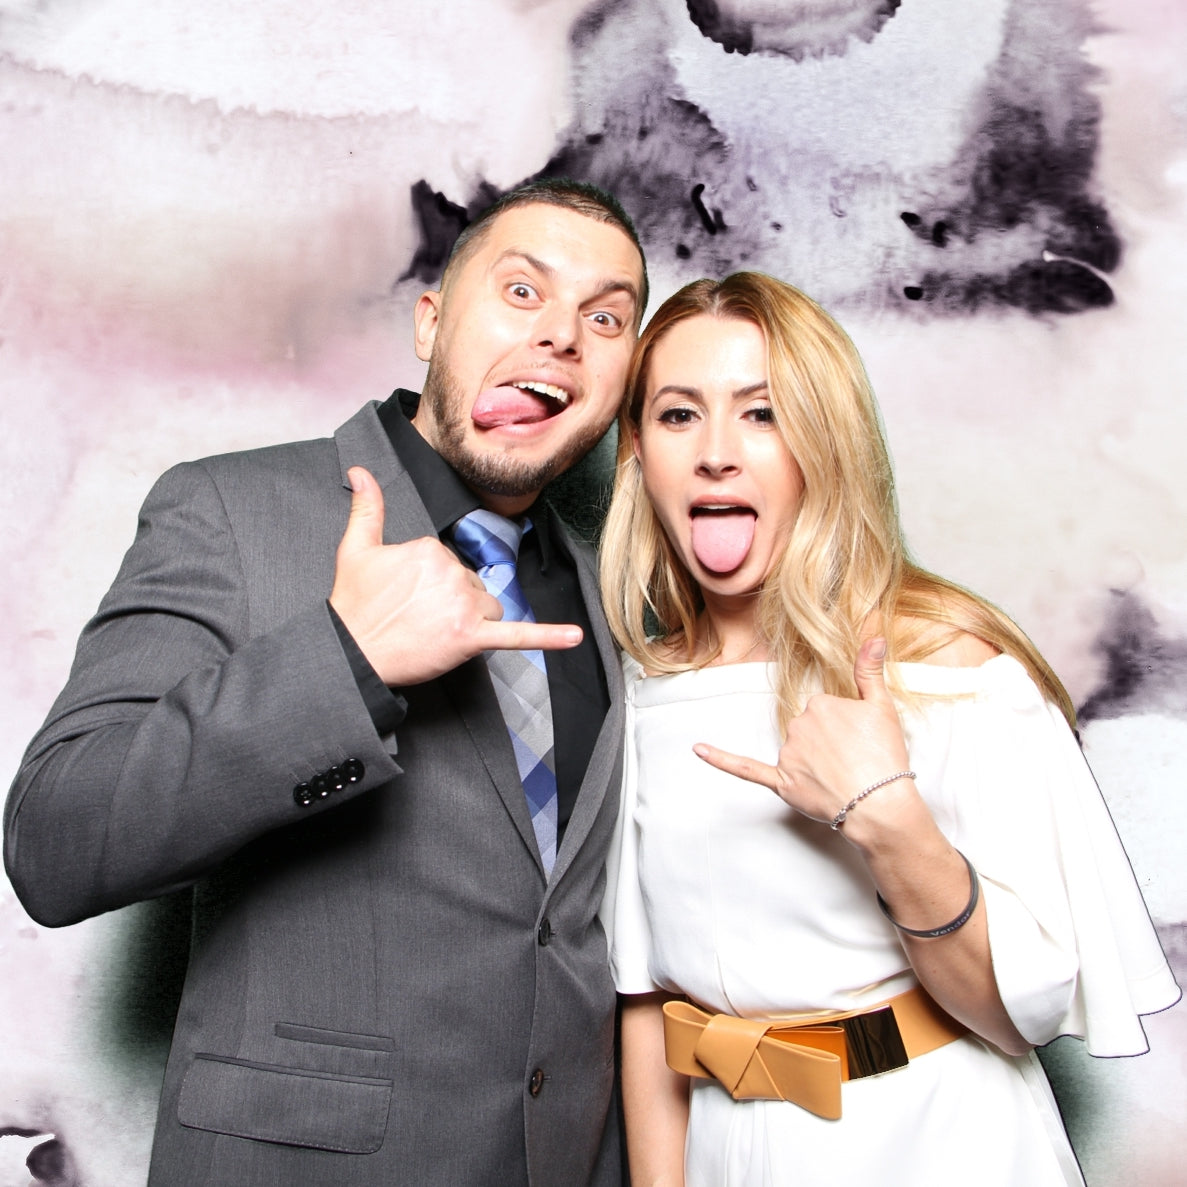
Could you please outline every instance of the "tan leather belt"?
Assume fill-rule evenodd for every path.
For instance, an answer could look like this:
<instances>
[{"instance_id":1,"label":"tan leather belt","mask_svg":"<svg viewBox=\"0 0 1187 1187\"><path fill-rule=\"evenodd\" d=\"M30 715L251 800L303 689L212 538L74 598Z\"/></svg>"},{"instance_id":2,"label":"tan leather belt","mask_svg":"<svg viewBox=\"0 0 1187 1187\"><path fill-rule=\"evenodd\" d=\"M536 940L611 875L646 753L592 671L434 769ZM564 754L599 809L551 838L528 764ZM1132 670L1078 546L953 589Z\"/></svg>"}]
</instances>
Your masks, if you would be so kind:
<instances>
[{"instance_id":1,"label":"tan leather belt","mask_svg":"<svg viewBox=\"0 0 1187 1187\"><path fill-rule=\"evenodd\" d=\"M735 1099L770 1099L790 1101L828 1120L841 1118L841 1082L893 1070L966 1034L968 1029L947 1015L920 986L876 1006L849 1013L804 1015L771 1021L744 1019L722 1014L710 1014L687 1001L675 1000L663 1004L666 1061L673 1070L693 1077L718 1079Z\"/></svg>"}]
</instances>

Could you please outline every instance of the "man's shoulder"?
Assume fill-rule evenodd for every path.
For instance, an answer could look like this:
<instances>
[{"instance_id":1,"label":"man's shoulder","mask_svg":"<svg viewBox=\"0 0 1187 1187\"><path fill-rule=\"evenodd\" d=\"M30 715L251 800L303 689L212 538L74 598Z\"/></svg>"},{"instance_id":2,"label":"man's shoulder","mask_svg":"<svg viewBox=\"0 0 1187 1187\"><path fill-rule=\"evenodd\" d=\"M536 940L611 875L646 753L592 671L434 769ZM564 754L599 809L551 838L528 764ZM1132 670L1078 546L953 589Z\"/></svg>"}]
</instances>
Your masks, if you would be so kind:
<instances>
[{"instance_id":1,"label":"man's shoulder","mask_svg":"<svg viewBox=\"0 0 1187 1187\"><path fill-rule=\"evenodd\" d=\"M349 451L356 454L361 443L368 441L373 449L382 449L384 442L382 427L377 417L377 402L369 402L329 436L289 441L207 456L177 464L171 472L201 470L218 485L245 480L299 480L322 481L339 468L339 457L343 441L350 442Z\"/></svg>"}]
</instances>

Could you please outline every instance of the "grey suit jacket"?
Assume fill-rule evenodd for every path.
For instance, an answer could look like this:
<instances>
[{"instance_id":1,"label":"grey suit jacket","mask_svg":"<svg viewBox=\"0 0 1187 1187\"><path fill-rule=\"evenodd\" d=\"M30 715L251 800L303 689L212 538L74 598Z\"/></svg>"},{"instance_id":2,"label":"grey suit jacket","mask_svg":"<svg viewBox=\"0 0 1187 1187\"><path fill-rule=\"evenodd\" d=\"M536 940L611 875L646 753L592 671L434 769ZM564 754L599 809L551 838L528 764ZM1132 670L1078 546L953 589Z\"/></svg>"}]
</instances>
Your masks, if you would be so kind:
<instances>
[{"instance_id":1,"label":"grey suit jacket","mask_svg":"<svg viewBox=\"0 0 1187 1187\"><path fill-rule=\"evenodd\" d=\"M385 494L387 543L434 534L429 518L369 404L329 439L218 457L176 467L156 484L116 582L82 636L71 678L25 758L5 810L5 860L16 891L34 919L56 926L182 887L193 887L194 925L190 961L161 1100L150 1182L161 1186L310 1187L351 1184L611 1184L619 1180L618 1127L612 1099L614 997L597 910L621 777L622 699L618 657L599 608L590 550L572 544L612 700L550 879L544 877L510 743L481 657L430 683L404 690L410 710L392 738L377 736L324 605L351 501L345 471L357 463L374 472Z\"/></svg>"}]
</instances>

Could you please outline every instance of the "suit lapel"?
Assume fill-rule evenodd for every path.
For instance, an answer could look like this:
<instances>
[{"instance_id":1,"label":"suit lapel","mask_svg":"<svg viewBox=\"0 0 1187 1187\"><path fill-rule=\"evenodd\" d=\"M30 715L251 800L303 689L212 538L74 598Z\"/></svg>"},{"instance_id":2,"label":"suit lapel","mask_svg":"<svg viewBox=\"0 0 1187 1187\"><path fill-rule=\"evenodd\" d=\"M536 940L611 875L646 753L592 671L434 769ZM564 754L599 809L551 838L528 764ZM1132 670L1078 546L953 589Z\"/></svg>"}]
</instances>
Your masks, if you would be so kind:
<instances>
[{"instance_id":1,"label":"suit lapel","mask_svg":"<svg viewBox=\"0 0 1187 1187\"><path fill-rule=\"evenodd\" d=\"M555 514L554 523L576 565L581 589L610 693L610 707L604 720L560 848L549 886L557 884L587 839L601 809L621 748L623 717L621 658L602 612L593 550L576 540ZM530 816L505 724L483 658L477 657L439 679L455 707L521 839L544 876ZM384 543L394 544L436 534L432 520L406 470L400 465L373 403L364 407L336 432L343 488L350 489L346 471L358 464L370 470L383 490L385 504Z\"/></svg>"},{"instance_id":2,"label":"suit lapel","mask_svg":"<svg viewBox=\"0 0 1187 1187\"><path fill-rule=\"evenodd\" d=\"M554 866L550 886L555 885L572 863L575 856L585 842L598 816L620 754L624 715L623 679L620 652L612 637L602 609L594 552L586 545L578 543L557 515L553 521L564 540L577 568L581 588L610 695L610 705L598 736Z\"/></svg>"},{"instance_id":3,"label":"suit lapel","mask_svg":"<svg viewBox=\"0 0 1187 1187\"><path fill-rule=\"evenodd\" d=\"M364 466L375 477L384 494L385 512L383 539L385 544L401 543L424 536L437 536L432 521L410 477L399 461L377 413L378 405L374 402L366 406L336 431L335 438L339 455L342 485L349 492L350 486L346 471L353 466Z\"/></svg>"},{"instance_id":4,"label":"suit lapel","mask_svg":"<svg viewBox=\"0 0 1187 1187\"><path fill-rule=\"evenodd\" d=\"M544 876L529 811L506 727L484 661L480 655L440 678L441 685L457 711L518 833ZM343 487L350 491L347 469L358 464L370 470L383 490L385 506L384 543L395 544L426 536L437 537L435 526L413 482L398 459L373 403L361 410L336 432Z\"/></svg>"},{"instance_id":5,"label":"suit lapel","mask_svg":"<svg viewBox=\"0 0 1187 1187\"><path fill-rule=\"evenodd\" d=\"M543 881L544 873L527 803L507 729L483 658L479 656L440 678L441 682L458 713L515 827L537 866Z\"/></svg>"}]
</instances>

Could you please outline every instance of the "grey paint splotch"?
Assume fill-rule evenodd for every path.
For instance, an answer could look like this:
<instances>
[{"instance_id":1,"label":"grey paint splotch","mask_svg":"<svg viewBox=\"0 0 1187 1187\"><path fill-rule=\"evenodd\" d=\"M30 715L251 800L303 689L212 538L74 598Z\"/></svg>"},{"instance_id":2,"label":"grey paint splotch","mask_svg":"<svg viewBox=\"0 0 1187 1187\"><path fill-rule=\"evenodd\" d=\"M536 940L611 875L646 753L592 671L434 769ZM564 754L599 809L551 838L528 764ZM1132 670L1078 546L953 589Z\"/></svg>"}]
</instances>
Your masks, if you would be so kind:
<instances>
[{"instance_id":1,"label":"grey paint splotch","mask_svg":"<svg viewBox=\"0 0 1187 1187\"><path fill-rule=\"evenodd\" d=\"M85 1187L78 1176L73 1158L65 1142L54 1133L43 1129L18 1126L0 1127L0 1183L15 1183L21 1164L30 1177L29 1183L54 1187Z\"/></svg>"},{"instance_id":2,"label":"grey paint splotch","mask_svg":"<svg viewBox=\"0 0 1187 1187\"><path fill-rule=\"evenodd\" d=\"M1104 673L1101 683L1077 710L1081 722L1115 718L1141 713L1160 712L1172 716L1187 716L1187 638L1173 637L1164 632L1150 608L1133 592L1113 591L1108 614L1093 648L1104 658Z\"/></svg>"},{"instance_id":3,"label":"grey paint splotch","mask_svg":"<svg viewBox=\"0 0 1187 1187\"><path fill-rule=\"evenodd\" d=\"M729 5L659 4L633 0L604 0L587 11L571 30L574 119L537 175L563 175L594 182L614 192L636 220L652 260L680 281L752 266L788 279L831 307L894 310L916 316L969 315L1013 308L1041 317L1109 306L1114 296L1107 276L1119 265L1123 245L1093 182L1101 109L1083 45L1094 30L1086 0L994 0L957 10L939 0L922 0L902 10L876 3L845 6L863 14L863 27L837 41L823 36L813 53L803 48L816 36L808 6L764 6L765 20L729 15L749 33L722 35ZM438 196L458 209L476 210L497 191L482 181L467 195Z\"/></svg>"},{"instance_id":4,"label":"grey paint splotch","mask_svg":"<svg viewBox=\"0 0 1187 1187\"><path fill-rule=\"evenodd\" d=\"M686 0L689 17L702 34L729 52L741 53L764 52L787 56L797 61L809 56L843 53L852 37L869 42L899 9L901 0L852 0L827 4L788 3L784 0L772 0L766 5L747 3L740 12L731 0Z\"/></svg>"}]
</instances>

